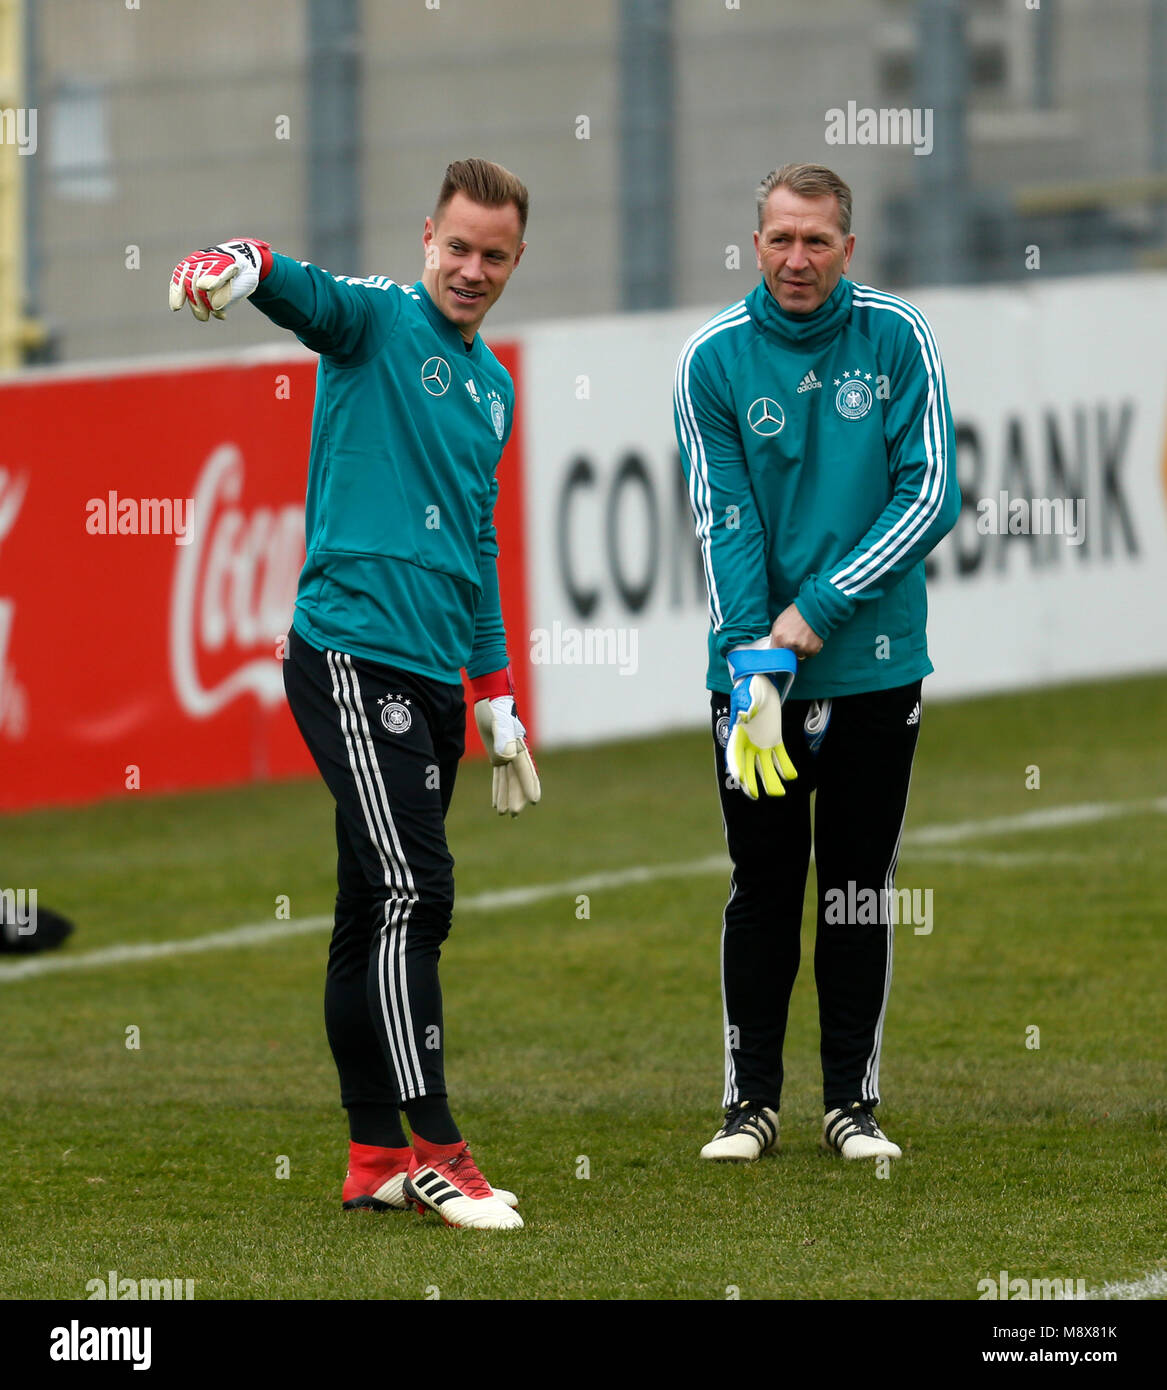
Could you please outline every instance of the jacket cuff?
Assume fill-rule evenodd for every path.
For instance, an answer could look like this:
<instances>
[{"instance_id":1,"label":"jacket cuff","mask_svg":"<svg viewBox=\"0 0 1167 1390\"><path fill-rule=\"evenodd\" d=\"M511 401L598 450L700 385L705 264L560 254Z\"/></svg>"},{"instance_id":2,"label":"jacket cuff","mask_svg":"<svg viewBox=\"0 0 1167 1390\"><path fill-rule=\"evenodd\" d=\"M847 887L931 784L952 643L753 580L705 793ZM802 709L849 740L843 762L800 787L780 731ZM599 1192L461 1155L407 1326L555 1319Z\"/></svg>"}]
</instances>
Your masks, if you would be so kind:
<instances>
[{"instance_id":1,"label":"jacket cuff","mask_svg":"<svg viewBox=\"0 0 1167 1390\"><path fill-rule=\"evenodd\" d=\"M251 238L255 246L260 250L260 262L259 279L261 283L271 271L273 264L273 254L269 243L265 241Z\"/></svg>"},{"instance_id":2,"label":"jacket cuff","mask_svg":"<svg viewBox=\"0 0 1167 1390\"><path fill-rule=\"evenodd\" d=\"M804 580L794 604L803 618L819 638L824 640L843 622L853 615L857 602L840 594L836 588L815 574Z\"/></svg>"},{"instance_id":3,"label":"jacket cuff","mask_svg":"<svg viewBox=\"0 0 1167 1390\"><path fill-rule=\"evenodd\" d=\"M470 682L475 701L488 700L508 695L514 696L514 684L510 664L500 670L472 678Z\"/></svg>"},{"instance_id":4,"label":"jacket cuff","mask_svg":"<svg viewBox=\"0 0 1167 1390\"><path fill-rule=\"evenodd\" d=\"M261 243L261 262L259 283L253 297L265 297L269 292L278 295L282 289L286 274L280 262L287 258L272 252L267 243Z\"/></svg>"}]
</instances>

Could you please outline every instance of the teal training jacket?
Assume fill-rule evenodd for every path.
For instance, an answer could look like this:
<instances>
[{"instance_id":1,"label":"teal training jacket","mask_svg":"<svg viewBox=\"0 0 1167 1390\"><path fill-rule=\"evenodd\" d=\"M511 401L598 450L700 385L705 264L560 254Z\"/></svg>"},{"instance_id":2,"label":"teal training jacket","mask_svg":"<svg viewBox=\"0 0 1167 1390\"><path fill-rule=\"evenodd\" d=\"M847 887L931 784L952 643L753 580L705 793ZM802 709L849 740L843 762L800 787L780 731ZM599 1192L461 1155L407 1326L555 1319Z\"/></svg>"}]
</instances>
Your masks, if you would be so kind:
<instances>
[{"instance_id":1,"label":"teal training jacket","mask_svg":"<svg viewBox=\"0 0 1167 1390\"><path fill-rule=\"evenodd\" d=\"M384 277L350 278L278 255L250 302L319 355L306 502L306 558L296 600L295 629L318 648L339 650L453 685L464 667L472 678L508 665L497 577L497 542L493 521L497 466L514 420L512 379L480 337L467 347L458 329L439 313L421 282L406 287Z\"/></svg>"},{"instance_id":2,"label":"teal training jacket","mask_svg":"<svg viewBox=\"0 0 1167 1390\"><path fill-rule=\"evenodd\" d=\"M918 308L895 296L843 279L826 302L809 316L786 313L762 281L750 295L714 317L688 340L677 363L674 398L675 426L701 550L710 603L708 689L728 693L732 688L726 661L729 650L765 637L776 617L792 602L824 643L821 653L802 661L789 697L815 699L893 688L931 673L926 641L925 556L955 524L960 509L954 435L941 360L931 329Z\"/></svg>"}]
</instances>

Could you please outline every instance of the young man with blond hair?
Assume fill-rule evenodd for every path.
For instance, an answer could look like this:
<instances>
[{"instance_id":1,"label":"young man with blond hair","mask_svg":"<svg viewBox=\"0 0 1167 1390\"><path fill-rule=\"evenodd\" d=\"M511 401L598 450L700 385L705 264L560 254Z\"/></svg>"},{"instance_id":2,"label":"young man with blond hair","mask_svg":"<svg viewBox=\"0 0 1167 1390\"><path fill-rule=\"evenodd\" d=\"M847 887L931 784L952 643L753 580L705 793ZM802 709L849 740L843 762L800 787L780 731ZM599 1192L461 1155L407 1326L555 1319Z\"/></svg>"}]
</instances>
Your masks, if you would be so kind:
<instances>
[{"instance_id":1,"label":"young man with blond hair","mask_svg":"<svg viewBox=\"0 0 1167 1390\"><path fill-rule=\"evenodd\" d=\"M894 878L921 711L921 680L928 672L924 557L955 523L960 508L953 429L940 357L929 323L911 303L845 278L854 249L850 189L831 169L793 163L771 172L757 190L757 288L697 330L681 352L676 375L674 416L711 601L708 685L721 809L733 870L722 935L725 1062L724 1122L700 1154L709 1160L752 1161L777 1148L787 1008L800 960L800 930L812 842L811 791L816 792L813 841L819 889L815 958L825 1110L821 1142L847 1159L902 1156L875 1121L883 1029L891 976Z\"/></svg>"},{"instance_id":2,"label":"young man with blond hair","mask_svg":"<svg viewBox=\"0 0 1167 1390\"><path fill-rule=\"evenodd\" d=\"M451 163L422 236L426 267L416 284L338 276L275 253L266 242L243 237L189 256L174 270L169 302L205 321L244 297L320 355L307 489L306 554L284 668L289 706L335 802L338 892L325 987L325 1020L350 1129L349 1165L341 1199L346 1210L431 1209L452 1225L491 1229L521 1228L514 1195L487 1184L454 1120L447 1102L439 954L451 924L455 881L444 825L464 744L465 709L460 674L465 669L476 696L475 716L493 764L493 808L514 817L541 792L515 706L499 594L494 514L496 468L512 428L515 404L511 379L477 332L523 256L528 190L510 171L481 159Z\"/></svg>"}]
</instances>

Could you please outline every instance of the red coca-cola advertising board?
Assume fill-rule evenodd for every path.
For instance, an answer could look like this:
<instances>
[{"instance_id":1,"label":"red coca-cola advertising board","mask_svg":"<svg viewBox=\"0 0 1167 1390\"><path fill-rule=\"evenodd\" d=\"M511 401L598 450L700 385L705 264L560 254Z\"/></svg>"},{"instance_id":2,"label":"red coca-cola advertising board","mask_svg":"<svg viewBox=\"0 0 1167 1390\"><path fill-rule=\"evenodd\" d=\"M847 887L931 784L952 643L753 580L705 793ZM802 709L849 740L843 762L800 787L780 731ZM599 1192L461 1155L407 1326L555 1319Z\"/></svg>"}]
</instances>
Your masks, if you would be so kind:
<instances>
[{"instance_id":1,"label":"red coca-cola advertising board","mask_svg":"<svg viewBox=\"0 0 1167 1390\"><path fill-rule=\"evenodd\" d=\"M251 357L194 366L12 381L0 385L0 810L88 801L136 790L145 794L312 773L313 767L285 704L280 661L304 554L304 502L316 360L306 355L276 360ZM512 652L528 625L523 540L520 414L499 471L500 584ZM526 664L515 662L520 708L532 723ZM505 344L494 348L521 388L517 347ZM467 752L482 751L470 721Z\"/></svg>"}]
</instances>

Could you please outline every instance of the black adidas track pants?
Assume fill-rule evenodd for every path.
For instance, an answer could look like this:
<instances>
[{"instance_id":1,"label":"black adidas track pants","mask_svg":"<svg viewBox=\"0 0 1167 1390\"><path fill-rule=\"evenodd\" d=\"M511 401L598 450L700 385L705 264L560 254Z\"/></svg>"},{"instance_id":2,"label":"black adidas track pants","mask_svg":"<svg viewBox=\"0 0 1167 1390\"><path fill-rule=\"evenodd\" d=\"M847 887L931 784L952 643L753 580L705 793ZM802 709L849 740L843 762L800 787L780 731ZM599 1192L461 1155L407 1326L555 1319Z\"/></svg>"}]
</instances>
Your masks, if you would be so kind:
<instances>
[{"instance_id":1,"label":"black adidas track pants","mask_svg":"<svg viewBox=\"0 0 1167 1390\"><path fill-rule=\"evenodd\" d=\"M453 860L447 847L444 823L464 747L465 707L462 689L334 651L319 651L293 631L284 663L285 687L293 716L336 802L337 898L325 987L325 1021L344 1106L400 1106L421 1096L445 1096L443 1016L438 970L441 945L450 931L454 896Z\"/></svg>"},{"instance_id":2,"label":"black adidas track pants","mask_svg":"<svg viewBox=\"0 0 1167 1390\"><path fill-rule=\"evenodd\" d=\"M726 1106L745 1099L778 1108L783 1082L783 1048L790 996L800 962L800 933L812 840L811 793L815 791L813 843L818 883L818 913L814 963L819 1009L825 1109L857 1101L878 1104L880 1050L891 978L895 907L884 891L893 887L919 725L921 681L888 690L833 699L827 731L817 752L812 753L804 726L811 702L786 701L783 716L784 743L799 773L782 798L762 795L754 802L729 781L725 761L729 698L714 692L711 707L720 800L733 871L722 936Z\"/></svg>"}]
</instances>

